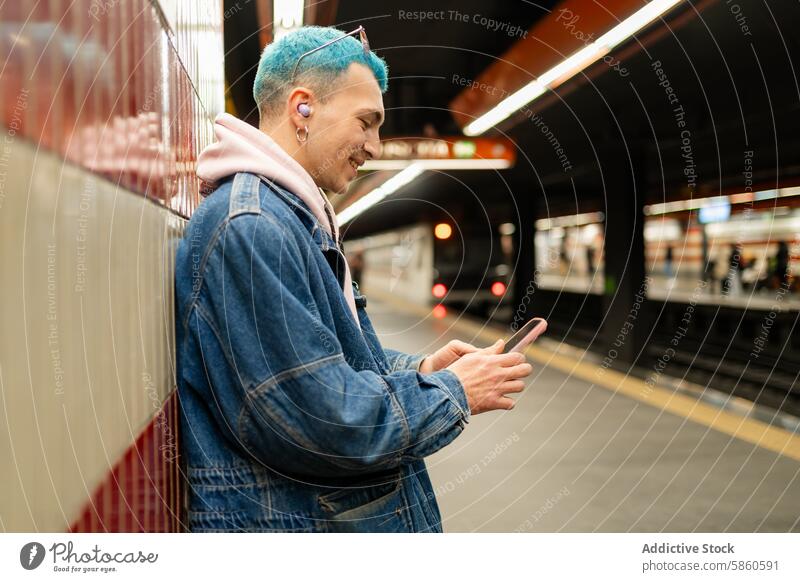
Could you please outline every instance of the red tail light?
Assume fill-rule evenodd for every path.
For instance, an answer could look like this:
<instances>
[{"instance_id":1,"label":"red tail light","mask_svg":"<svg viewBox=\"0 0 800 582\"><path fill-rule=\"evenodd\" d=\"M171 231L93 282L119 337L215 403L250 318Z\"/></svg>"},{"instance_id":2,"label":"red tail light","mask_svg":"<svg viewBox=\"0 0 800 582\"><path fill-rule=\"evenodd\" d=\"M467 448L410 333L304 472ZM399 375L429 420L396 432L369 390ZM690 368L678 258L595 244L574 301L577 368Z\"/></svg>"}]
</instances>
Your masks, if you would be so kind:
<instances>
[{"instance_id":1,"label":"red tail light","mask_svg":"<svg viewBox=\"0 0 800 582\"><path fill-rule=\"evenodd\" d=\"M443 305L439 304L434 307L434 308L432 312L433 316L438 319L444 318L447 312L446 307Z\"/></svg>"},{"instance_id":2,"label":"red tail light","mask_svg":"<svg viewBox=\"0 0 800 582\"><path fill-rule=\"evenodd\" d=\"M491 285L491 290L492 294L499 297L503 295L506 291L507 287L503 282L497 281Z\"/></svg>"},{"instance_id":3,"label":"red tail light","mask_svg":"<svg viewBox=\"0 0 800 582\"><path fill-rule=\"evenodd\" d=\"M441 298L445 296L447 292L447 288L444 284L438 283L433 286L432 291L433 296L437 298Z\"/></svg>"}]
</instances>

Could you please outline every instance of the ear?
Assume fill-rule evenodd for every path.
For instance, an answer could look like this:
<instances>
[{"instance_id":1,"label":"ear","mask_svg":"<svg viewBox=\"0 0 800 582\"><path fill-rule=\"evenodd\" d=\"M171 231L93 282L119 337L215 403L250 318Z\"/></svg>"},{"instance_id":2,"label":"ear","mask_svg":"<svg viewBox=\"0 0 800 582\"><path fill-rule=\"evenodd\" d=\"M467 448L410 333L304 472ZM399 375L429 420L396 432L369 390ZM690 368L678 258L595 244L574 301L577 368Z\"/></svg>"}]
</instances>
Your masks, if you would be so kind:
<instances>
[{"instance_id":1,"label":"ear","mask_svg":"<svg viewBox=\"0 0 800 582\"><path fill-rule=\"evenodd\" d=\"M287 100L287 115L293 125L297 128L307 126L314 113L315 97L313 91L304 87L297 87L292 90ZM308 112L307 116L301 115L301 109ZM306 106L303 108L300 107L301 104Z\"/></svg>"}]
</instances>

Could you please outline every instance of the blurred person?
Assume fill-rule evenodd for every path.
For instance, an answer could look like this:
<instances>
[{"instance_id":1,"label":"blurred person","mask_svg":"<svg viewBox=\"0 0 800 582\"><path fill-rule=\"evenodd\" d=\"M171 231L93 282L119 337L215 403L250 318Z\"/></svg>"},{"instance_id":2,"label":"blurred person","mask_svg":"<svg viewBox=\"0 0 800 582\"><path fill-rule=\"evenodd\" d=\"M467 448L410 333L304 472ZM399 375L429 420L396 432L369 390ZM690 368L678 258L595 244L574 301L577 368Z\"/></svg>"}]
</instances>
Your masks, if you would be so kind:
<instances>
[{"instance_id":1,"label":"blurred person","mask_svg":"<svg viewBox=\"0 0 800 582\"><path fill-rule=\"evenodd\" d=\"M214 127L217 141L200 154L196 174L214 190L194 213L178 249L176 264L176 326L177 376L188 491L188 527L190 531L440 532L442 520L423 459L455 440L473 414L515 406L509 394L521 392L532 368L521 354L503 354L503 341L483 349L455 340L426 357L382 348L344 258L336 214L322 189L341 193L356 176L359 165L378 155L387 65L369 49L362 27L348 34L333 28L304 27L267 46L261 56L253 89L261 121L257 129L228 114L218 115Z\"/></svg>"},{"instance_id":2,"label":"blurred person","mask_svg":"<svg viewBox=\"0 0 800 582\"><path fill-rule=\"evenodd\" d=\"M569 259L568 250L568 242L567 238L568 236L565 232L561 240L558 257L559 257L559 271L562 276L566 276L569 270L570 263Z\"/></svg>"},{"instance_id":3,"label":"blurred person","mask_svg":"<svg viewBox=\"0 0 800 582\"><path fill-rule=\"evenodd\" d=\"M779 241L777 251L774 257L769 279L771 284L771 289L777 289L789 286L789 264L790 258L789 247L786 241Z\"/></svg>"},{"instance_id":4,"label":"blurred person","mask_svg":"<svg viewBox=\"0 0 800 582\"><path fill-rule=\"evenodd\" d=\"M759 265L757 260L753 254L744 254L741 258L740 265L742 290L748 290L756 287L759 276Z\"/></svg>"},{"instance_id":5,"label":"blurred person","mask_svg":"<svg viewBox=\"0 0 800 582\"><path fill-rule=\"evenodd\" d=\"M742 270L744 266L744 261L742 255L742 246L738 244L731 245L726 276L722 281L722 294L726 295L731 294L740 294L742 291Z\"/></svg>"},{"instance_id":6,"label":"blurred person","mask_svg":"<svg viewBox=\"0 0 800 582\"><path fill-rule=\"evenodd\" d=\"M673 249L672 245L668 245L666 250L664 262L664 273L666 277L671 278L674 276L673 263Z\"/></svg>"},{"instance_id":7,"label":"blurred person","mask_svg":"<svg viewBox=\"0 0 800 582\"><path fill-rule=\"evenodd\" d=\"M595 261L595 251L592 242L588 242L585 250L586 254L587 273L590 277L594 275L596 270Z\"/></svg>"},{"instance_id":8,"label":"blurred person","mask_svg":"<svg viewBox=\"0 0 800 582\"><path fill-rule=\"evenodd\" d=\"M716 251L709 253L703 269L702 278L708 284L707 287L712 294L716 284L716 278L717 260Z\"/></svg>"}]
</instances>

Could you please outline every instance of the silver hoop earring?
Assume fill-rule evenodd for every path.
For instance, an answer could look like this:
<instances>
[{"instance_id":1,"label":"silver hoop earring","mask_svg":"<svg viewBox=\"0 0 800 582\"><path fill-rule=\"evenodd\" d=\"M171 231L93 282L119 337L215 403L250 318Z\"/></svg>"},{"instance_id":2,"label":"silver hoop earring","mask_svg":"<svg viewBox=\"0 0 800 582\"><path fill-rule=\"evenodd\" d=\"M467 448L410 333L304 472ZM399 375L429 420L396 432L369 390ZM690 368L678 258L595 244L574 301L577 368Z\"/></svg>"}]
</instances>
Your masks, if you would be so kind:
<instances>
[{"instance_id":1,"label":"silver hoop earring","mask_svg":"<svg viewBox=\"0 0 800 582\"><path fill-rule=\"evenodd\" d=\"M296 131L296 138L298 142L303 143L307 141L308 135L308 128L307 126L303 126L303 128L297 128ZM301 138L301 129L305 132L303 134Z\"/></svg>"}]
</instances>

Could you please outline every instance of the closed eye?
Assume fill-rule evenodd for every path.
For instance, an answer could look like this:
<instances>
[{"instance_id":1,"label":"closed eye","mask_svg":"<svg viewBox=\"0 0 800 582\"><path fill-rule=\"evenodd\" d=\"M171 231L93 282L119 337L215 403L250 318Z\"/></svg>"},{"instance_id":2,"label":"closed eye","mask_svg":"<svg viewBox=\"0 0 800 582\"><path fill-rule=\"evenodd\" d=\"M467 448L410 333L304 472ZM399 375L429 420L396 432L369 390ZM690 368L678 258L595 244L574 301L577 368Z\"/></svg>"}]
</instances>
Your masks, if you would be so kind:
<instances>
[{"instance_id":1,"label":"closed eye","mask_svg":"<svg viewBox=\"0 0 800 582\"><path fill-rule=\"evenodd\" d=\"M383 112L373 109L367 109L355 112L354 116L366 123L366 128L370 128L374 126L380 126L383 122Z\"/></svg>"}]
</instances>

